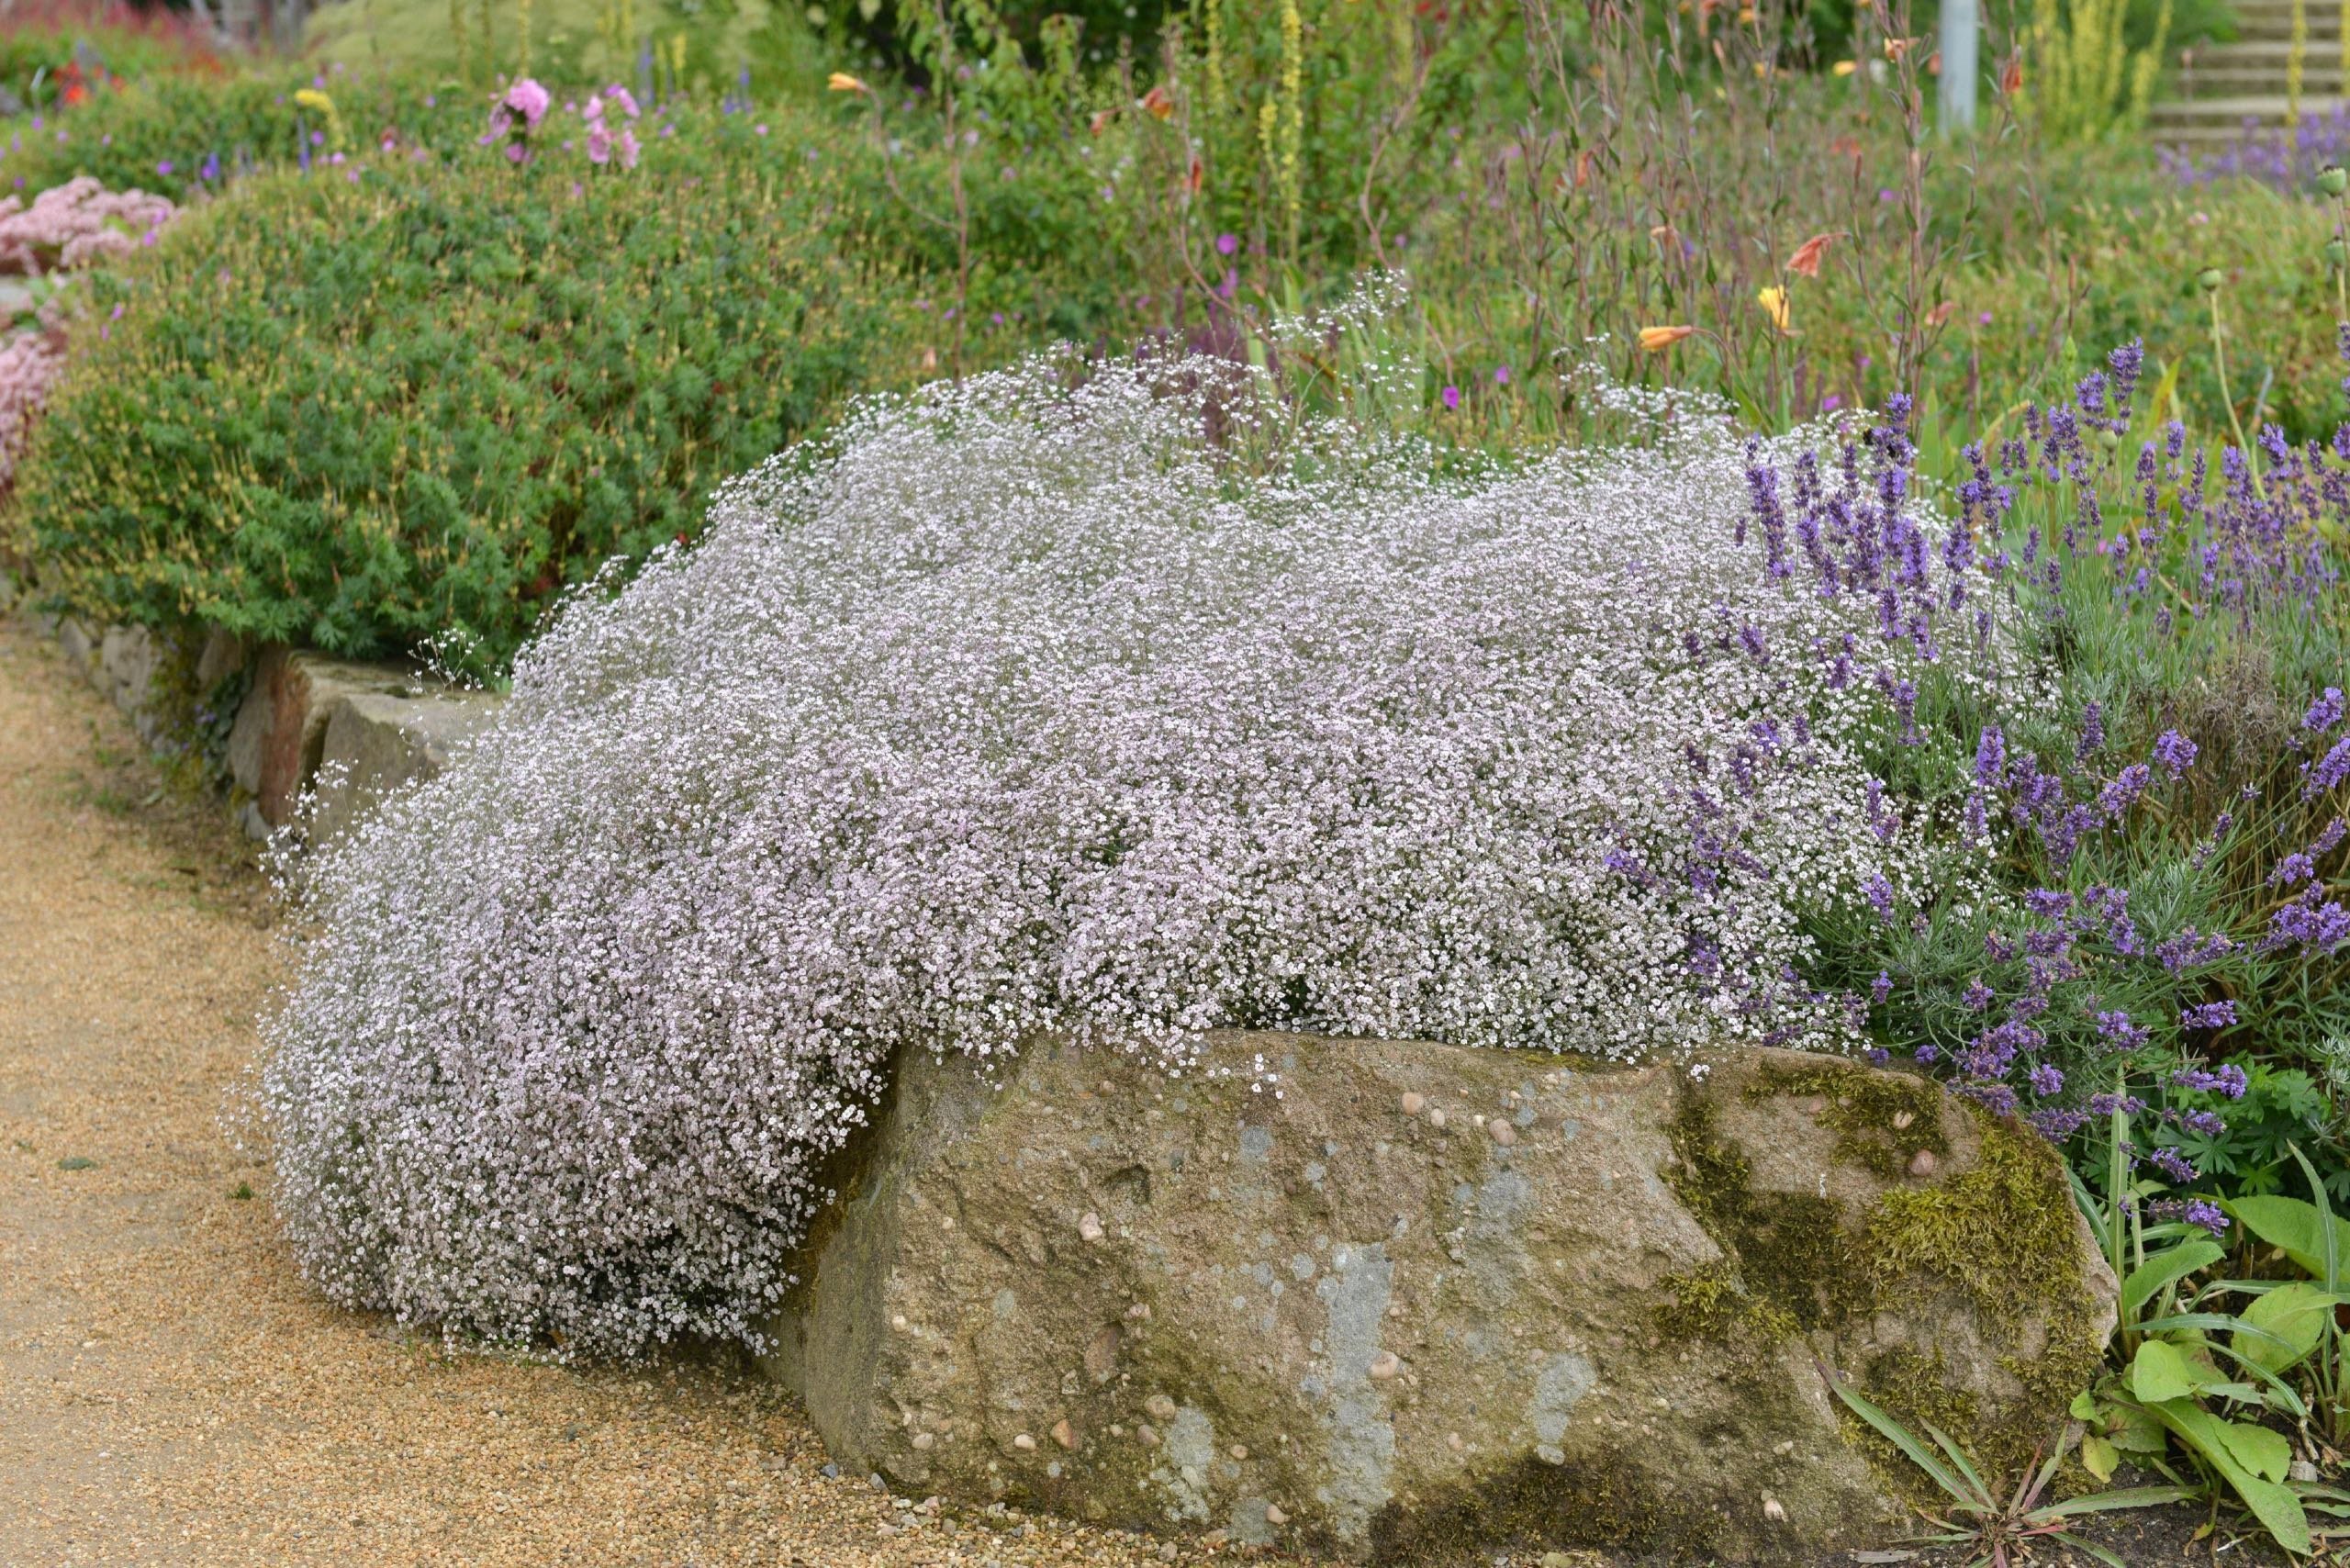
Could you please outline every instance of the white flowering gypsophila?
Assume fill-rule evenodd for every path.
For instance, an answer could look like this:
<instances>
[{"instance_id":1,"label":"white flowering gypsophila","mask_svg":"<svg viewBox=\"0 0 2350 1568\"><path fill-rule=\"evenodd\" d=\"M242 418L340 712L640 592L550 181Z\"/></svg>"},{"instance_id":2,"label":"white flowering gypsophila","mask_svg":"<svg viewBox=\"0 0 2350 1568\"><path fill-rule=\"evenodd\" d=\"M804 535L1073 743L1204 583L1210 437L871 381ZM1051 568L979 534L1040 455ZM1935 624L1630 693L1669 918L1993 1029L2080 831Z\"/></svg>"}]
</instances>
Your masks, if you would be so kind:
<instances>
[{"instance_id":1,"label":"white flowering gypsophila","mask_svg":"<svg viewBox=\"0 0 2350 1568\"><path fill-rule=\"evenodd\" d=\"M900 1048L1006 1054L1043 1030L1181 1061L1201 1030L1233 1025L1637 1056L1744 1040L1836 1048L1852 1039L1848 1001L1805 989L1800 913L1890 885L1915 898L1925 851L1870 789L1853 743L1884 706L1858 682L1832 684L1820 649L1874 633L1864 595L1836 601L1760 568L1740 449L1717 422L1684 422L1648 446L1441 484L1413 452L1326 435L1301 479L1236 475L1203 442L1197 398L1167 395L1168 367L1100 366L1073 392L1064 365L1041 363L862 409L821 462L773 463L722 495L701 543L656 557L623 592L580 597L516 666L511 700L470 753L310 868L316 934L271 1035L263 1092L285 1219L305 1267L335 1298L487 1338L624 1354L682 1333L755 1338L821 1191L819 1166L866 1117Z\"/></svg>"}]
</instances>

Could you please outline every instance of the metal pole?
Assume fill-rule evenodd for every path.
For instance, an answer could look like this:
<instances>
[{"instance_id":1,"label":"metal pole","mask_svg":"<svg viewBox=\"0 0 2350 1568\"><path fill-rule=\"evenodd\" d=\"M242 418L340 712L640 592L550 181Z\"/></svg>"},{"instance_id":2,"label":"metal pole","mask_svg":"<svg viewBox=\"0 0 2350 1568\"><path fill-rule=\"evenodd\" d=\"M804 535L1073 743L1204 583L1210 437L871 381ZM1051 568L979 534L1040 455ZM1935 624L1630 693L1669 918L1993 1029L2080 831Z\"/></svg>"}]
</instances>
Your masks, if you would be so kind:
<instances>
[{"instance_id":1,"label":"metal pole","mask_svg":"<svg viewBox=\"0 0 2350 1568\"><path fill-rule=\"evenodd\" d=\"M1978 30L1977 0L1942 0L1940 21L1941 70L1938 85L1939 123L1944 134L1972 129L1975 122Z\"/></svg>"}]
</instances>

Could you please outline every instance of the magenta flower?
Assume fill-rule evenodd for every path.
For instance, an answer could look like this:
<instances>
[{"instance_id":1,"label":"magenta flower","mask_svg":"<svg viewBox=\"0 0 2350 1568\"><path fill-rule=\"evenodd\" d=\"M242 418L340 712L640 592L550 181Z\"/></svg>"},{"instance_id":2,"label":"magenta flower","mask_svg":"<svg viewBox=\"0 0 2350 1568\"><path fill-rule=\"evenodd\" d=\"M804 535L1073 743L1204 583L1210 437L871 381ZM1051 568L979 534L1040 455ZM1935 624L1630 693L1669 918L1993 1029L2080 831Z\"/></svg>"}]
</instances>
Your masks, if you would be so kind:
<instances>
[{"instance_id":1,"label":"magenta flower","mask_svg":"<svg viewBox=\"0 0 2350 1568\"><path fill-rule=\"evenodd\" d=\"M1448 411L1458 411L1461 399L1459 388L1455 386L1447 385L1442 390L1441 401Z\"/></svg>"},{"instance_id":2,"label":"magenta flower","mask_svg":"<svg viewBox=\"0 0 2350 1568\"><path fill-rule=\"evenodd\" d=\"M599 119L592 123L588 138L587 154L591 162L601 166L610 161L612 149L612 137Z\"/></svg>"},{"instance_id":3,"label":"magenta flower","mask_svg":"<svg viewBox=\"0 0 2350 1568\"><path fill-rule=\"evenodd\" d=\"M1236 253L1238 247L1237 236L1227 232L1217 235L1214 243L1219 254L1228 257Z\"/></svg>"},{"instance_id":4,"label":"magenta flower","mask_svg":"<svg viewBox=\"0 0 2350 1568\"><path fill-rule=\"evenodd\" d=\"M551 100L547 90L533 79L525 78L510 87L501 101L501 106L520 117L526 132L536 129L547 112Z\"/></svg>"}]
</instances>

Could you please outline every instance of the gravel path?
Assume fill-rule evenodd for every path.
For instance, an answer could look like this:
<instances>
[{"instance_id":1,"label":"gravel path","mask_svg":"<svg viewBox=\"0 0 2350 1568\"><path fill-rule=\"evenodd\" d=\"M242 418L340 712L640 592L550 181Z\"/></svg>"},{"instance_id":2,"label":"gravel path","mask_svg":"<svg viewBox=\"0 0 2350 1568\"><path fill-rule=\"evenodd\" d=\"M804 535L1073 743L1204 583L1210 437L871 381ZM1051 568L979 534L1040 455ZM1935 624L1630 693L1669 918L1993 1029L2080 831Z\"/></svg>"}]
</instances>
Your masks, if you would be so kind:
<instances>
[{"instance_id":1,"label":"gravel path","mask_svg":"<svg viewBox=\"0 0 2350 1568\"><path fill-rule=\"evenodd\" d=\"M0 622L0 1564L1157 1564L1158 1544L1047 1520L912 1515L866 1484L822 1475L824 1454L789 1402L766 1386L704 1367L577 1371L443 1355L381 1319L331 1310L301 1283L269 1219L267 1169L235 1150L222 1120L256 1047L252 1019L275 977L266 898L214 808L164 792L115 712L73 680L52 647L16 622Z\"/></svg>"}]
</instances>

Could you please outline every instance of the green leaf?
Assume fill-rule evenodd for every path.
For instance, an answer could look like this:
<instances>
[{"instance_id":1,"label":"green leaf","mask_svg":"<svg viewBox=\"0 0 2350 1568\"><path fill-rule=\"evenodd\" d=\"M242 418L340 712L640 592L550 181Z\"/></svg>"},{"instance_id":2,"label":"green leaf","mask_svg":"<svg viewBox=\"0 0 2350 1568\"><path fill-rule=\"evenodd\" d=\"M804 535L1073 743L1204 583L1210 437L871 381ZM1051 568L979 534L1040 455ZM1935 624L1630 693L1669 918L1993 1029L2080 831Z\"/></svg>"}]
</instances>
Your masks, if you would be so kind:
<instances>
[{"instance_id":1,"label":"green leaf","mask_svg":"<svg viewBox=\"0 0 2350 1568\"><path fill-rule=\"evenodd\" d=\"M2289 1441L2281 1434L2265 1427L2244 1422L2220 1422L2221 1433L2236 1461L2247 1470L2266 1480L2280 1483L2285 1480L2291 1457Z\"/></svg>"},{"instance_id":2,"label":"green leaf","mask_svg":"<svg viewBox=\"0 0 2350 1568\"><path fill-rule=\"evenodd\" d=\"M2079 1446L2079 1454L2085 1468L2101 1484L2109 1482L2119 1463L2119 1455L2113 1445L2102 1436L2092 1433L2084 1436Z\"/></svg>"},{"instance_id":3,"label":"green leaf","mask_svg":"<svg viewBox=\"0 0 2350 1568\"><path fill-rule=\"evenodd\" d=\"M2281 1372L2301 1361L2316 1348L2339 1299L2305 1282L2292 1282L2256 1298L2240 1315L2244 1323L2266 1337L2238 1333L2232 1346L2238 1355L2274 1372Z\"/></svg>"},{"instance_id":4,"label":"green leaf","mask_svg":"<svg viewBox=\"0 0 2350 1568\"><path fill-rule=\"evenodd\" d=\"M2150 1406L2167 1401L2191 1398L2209 1378L2174 1345L2160 1339L2147 1339L2141 1344L2130 1370L2131 1389L2137 1398Z\"/></svg>"},{"instance_id":5,"label":"green leaf","mask_svg":"<svg viewBox=\"0 0 2350 1568\"><path fill-rule=\"evenodd\" d=\"M2223 1202L2223 1206L2253 1234L2280 1249L2303 1271L2314 1277L2323 1278L2325 1241L2319 1226L2319 1211L2309 1202L2278 1196L2242 1197ZM2350 1257L2350 1238L2342 1220L2337 1217L2332 1223L2337 1258Z\"/></svg>"},{"instance_id":6,"label":"green leaf","mask_svg":"<svg viewBox=\"0 0 2350 1568\"><path fill-rule=\"evenodd\" d=\"M1939 1487L1959 1504L1980 1506L1989 1501L1986 1495L1971 1491L1926 1448L1925 1444L1898 1421L1837 1376L1824 1362L1817 1362L1820 1374L1839 1398L1921 1469Z\"/></svg>"},{"instance_id":7,"label":"green leaf","mask_svg":"<svg viewBox=\"0 0 2350 1568\"><path fill-rule=\"evenodd\" d=\"M2230 1430L2235 1424L2223 1421L2188 1399L2178 1398L2150 1406L2149 1411L2223 1478L2282 1547L2305 1556L2311 1550L2311 1539L2307 1515L2292 1492L2255 1473L2238 1459ZM2246 1439L2256 1448L2258 1439Z\"/></svg>"},{"instance_id":8,"label":"green leaf","mask_svg":"<svg viewBox=\"0 0 2350 1568\"><path fill-rule=\"evenodd\" d=\"M2193 1489L2172 1485L2157 1485L2092 1494L2054 1503L2031 1511L2033 1519L2067 1518L2079 1515L2160 1506L2183 1500L2196 1495Z\"/></svg>"},{"instance_id":9,"label":"green leaf","mask_svg":"<svg viewBox=\"0 0 2350 1568\"><path fill-rule=\"evenodd\" d=\"M2121 1286L2121 1300L2124 1321L2134 1320L2139 1309L2163 1289L2188 1273L2205 1267L2224 1256L2224 1249L2216 1242L2204 1240L2169 1249L2132 1271Z\"/></svg>"}]
</instances>

